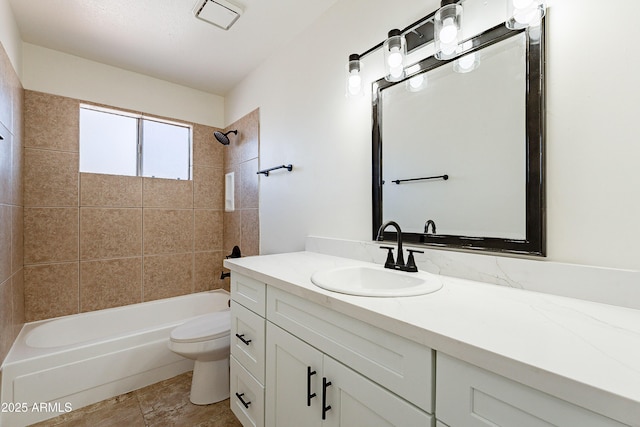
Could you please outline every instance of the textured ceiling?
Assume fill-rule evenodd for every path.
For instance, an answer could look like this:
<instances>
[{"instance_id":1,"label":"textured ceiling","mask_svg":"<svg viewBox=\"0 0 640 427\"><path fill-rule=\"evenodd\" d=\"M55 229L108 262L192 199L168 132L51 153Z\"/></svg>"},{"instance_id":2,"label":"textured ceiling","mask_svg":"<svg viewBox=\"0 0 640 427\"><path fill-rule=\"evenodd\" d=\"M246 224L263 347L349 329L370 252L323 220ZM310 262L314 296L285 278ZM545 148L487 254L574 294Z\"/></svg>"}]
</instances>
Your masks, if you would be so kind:
<instances>
[{"instance_id":1,"label":"textured ceiling","mask_svg":"<svg viewBox=\"0 0 640 427\"><path fill-rule=\"evenodd\" d=\"M196 18L192 12L196 0L9 0L23 41L95 61L223 96L273 52L301 32L332 5L337 0L238 0L232 2L243 8L244 13L228 32Z\"/></svg>"}]
</instances>

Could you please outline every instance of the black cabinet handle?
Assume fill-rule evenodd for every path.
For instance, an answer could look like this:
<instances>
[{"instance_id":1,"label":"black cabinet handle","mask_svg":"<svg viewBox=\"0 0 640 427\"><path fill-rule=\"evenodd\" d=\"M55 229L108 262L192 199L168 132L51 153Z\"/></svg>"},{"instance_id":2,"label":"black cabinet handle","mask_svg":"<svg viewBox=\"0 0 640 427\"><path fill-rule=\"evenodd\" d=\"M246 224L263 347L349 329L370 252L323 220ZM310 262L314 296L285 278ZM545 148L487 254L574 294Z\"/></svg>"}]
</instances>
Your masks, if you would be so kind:
<instances>
[{"instance_id":1,"label":"black cabinet handle","mask_svg":"<svg viewBox=\"0 0 640 427\"><path fill-rule=\"evenodd\" d=\"M328 387L332 385L333 384L324 377L323 378L322 400L322 420L326 420L326 412L330 410L331 409L331 405L326 406L326 391Z\"/></svg>"},{"instance_id":2,"label":"black cabinet handle","mask_svg":"<svg viewBox=\"0 0 640 427\"><path fill-rule=\"evenodd\" d=\"M244 339L244 334L237 334L236 332L236 337L241 340L244 344L248 346L251 342L252 340L249 339L249 340Z\"/></svg>"},{"instance_id":3,"label":"black cabinet handle","mask_svg":"<svg viewBox=\"0 0 640 427\"><path fill-rule=\"evenodd\" d=\"M310 407L311 405L311 399L315 397L316 397L316 393L311 393L311 376L316 374L316 370L312 371L310 367L308 365L307 372L307 406Z\"/></svg>"},{"instance_id":4,"label":"black cabinet handle","mask_svg":"<svg viewBox=\"0 0 640 427\"><path fill-rule=\"evenodd\" d=\"M244 396L244 393L240 394L236 392L236 396L244 406L245 408L249 408L251 402L245 402L245 400L241 397Z\"/></svg>"}]
</instances>

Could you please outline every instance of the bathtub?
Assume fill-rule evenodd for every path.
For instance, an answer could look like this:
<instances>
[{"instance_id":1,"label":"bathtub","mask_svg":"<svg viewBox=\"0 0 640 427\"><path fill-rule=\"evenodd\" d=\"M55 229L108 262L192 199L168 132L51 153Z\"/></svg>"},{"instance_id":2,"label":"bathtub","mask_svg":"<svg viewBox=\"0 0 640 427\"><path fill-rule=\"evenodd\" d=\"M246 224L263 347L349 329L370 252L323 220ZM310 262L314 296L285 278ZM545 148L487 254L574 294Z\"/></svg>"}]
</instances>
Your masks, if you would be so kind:
<instances>
[{"instance_id":1,"label":"bathtub","mask_svg":"<svg viewBox=\"0 0 640 427\"><path fill-rule=\"evenodd\" d=\"M1 367L1 398L0 427L23 426L56 416L69 411L155 383L193 369L193 362L168 350L167 342L172 329L193 317L215 311L227 310L230 297L225 290L215 290L121 307L73 315L25 324Z\"/></svg>"}]
</instances>

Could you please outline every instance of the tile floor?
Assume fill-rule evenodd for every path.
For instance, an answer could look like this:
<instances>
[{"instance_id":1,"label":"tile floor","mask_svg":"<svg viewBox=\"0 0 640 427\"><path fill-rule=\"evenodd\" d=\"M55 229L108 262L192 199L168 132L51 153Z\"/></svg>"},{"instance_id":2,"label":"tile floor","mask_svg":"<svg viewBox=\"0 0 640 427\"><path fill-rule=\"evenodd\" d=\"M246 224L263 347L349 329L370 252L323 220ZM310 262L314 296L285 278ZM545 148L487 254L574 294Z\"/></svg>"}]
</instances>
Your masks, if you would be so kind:
<instances>
[{"instance_id":1,"label":"tile floor","mask_svg":"<svg viewBox=\"0 0 640 427\"><path fill-rule=\"evenodd\" d=\"M40 427L154 427L166 426L187 427L243 427L231 411L228 400L205 406L194 405L189 402L189 395L192 373L188 372L170 379L91 405L33 425Z\"/></svg>"}]
</instances>

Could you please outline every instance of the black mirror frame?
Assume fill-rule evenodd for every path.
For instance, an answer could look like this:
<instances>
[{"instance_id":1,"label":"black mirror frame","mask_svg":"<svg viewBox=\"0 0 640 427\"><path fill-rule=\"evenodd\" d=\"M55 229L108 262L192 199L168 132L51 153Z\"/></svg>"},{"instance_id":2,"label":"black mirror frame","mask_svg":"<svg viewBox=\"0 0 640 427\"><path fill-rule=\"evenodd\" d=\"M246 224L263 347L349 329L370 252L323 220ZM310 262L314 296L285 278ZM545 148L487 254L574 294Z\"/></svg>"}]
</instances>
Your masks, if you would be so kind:
<instances>
[{"instance_id":1,"label":"black mirror frame","mask_svg":"<svg viewBox=\"0 0 640 427\"><path fill-rule=\"evenodd\" d=\"M527 80L526 109L526 234L524 240L499 238L413 233L402 232L403 241L410 244L492 252L500 252L544 256L546 252L545 232L546 216L544 178L545 112L544 79L545 51L545 29L543 20L538 35L535 39L530 36L529 31L523 30L514 31L501 24L471 39L471 47L466 52L476 51L525 31L526 35ZM394 85L402 83L417 74L431 70L454 60L440 61L431 56L419 62L419 71L408 75L400 82L391 82L381 79L373 83L372 99L373 117L372 148L372 186L373 240L375 240L383 218L382 168L382 141L381 128L382 118L381 91ZM384 240L395 240L395 232L384 232Z\"/></svg>"}]
</instances>

